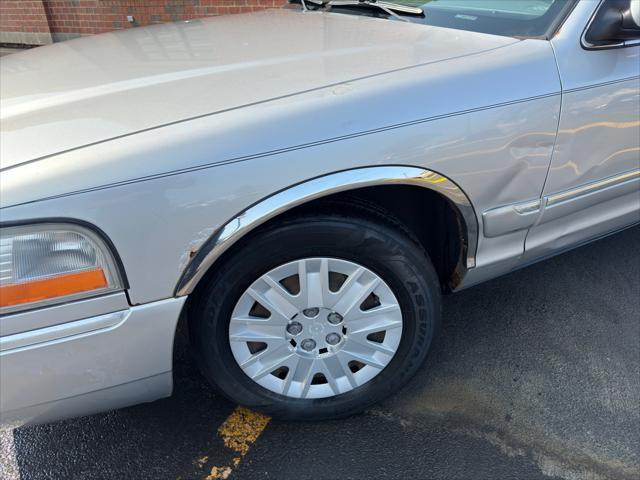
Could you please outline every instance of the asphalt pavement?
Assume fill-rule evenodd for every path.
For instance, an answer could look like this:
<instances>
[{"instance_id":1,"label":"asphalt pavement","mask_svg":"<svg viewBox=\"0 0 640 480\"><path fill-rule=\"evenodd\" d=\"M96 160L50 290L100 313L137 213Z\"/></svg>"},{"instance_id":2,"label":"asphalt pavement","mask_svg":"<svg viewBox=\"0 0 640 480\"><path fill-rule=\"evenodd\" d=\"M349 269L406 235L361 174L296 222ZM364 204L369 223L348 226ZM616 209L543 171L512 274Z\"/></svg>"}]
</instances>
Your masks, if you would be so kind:
<instances>
[{"instance_id":1,"label":"asphalt pavement","mask_svg":"<svg viewBox=\"0 0 640 480\"><path fill-rule=\"evenodd\" d=\"M368 412L345 420L320 423L283 423L243 410L211 392L185 354L176 368L176 392L171 398L122 410L48 425L0 431L0 479L243 479L504 479L627 480L640 478L640 228L636 227L493 281L447 297L444 303L444 326L427 361L410 385Z\"/></svg>"}]
</instances>

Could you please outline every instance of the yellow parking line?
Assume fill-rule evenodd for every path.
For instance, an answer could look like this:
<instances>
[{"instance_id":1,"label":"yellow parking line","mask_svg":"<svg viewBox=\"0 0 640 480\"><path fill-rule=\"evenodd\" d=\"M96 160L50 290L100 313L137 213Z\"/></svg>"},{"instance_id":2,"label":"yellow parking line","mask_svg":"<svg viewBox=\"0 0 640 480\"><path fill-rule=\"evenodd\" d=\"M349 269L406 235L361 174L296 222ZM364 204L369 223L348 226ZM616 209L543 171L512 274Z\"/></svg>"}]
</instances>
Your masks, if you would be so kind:
<instances>
[{"instance_id":1,"label":"yellow parking line","mask_svg":"<svg viewBox=\"0 0 640 480\"><path fill-rule=\"evenodd\" d=\"M238 406L218 429L218 434L222 439L226 447L233 451L234 455L229 465L217 466L213 466L210 473L205 480L226 480L240 463L242 459L247 453L252 445L259 437L265 429L271 418L241 406Z\"/></svg>"}]
</instances>

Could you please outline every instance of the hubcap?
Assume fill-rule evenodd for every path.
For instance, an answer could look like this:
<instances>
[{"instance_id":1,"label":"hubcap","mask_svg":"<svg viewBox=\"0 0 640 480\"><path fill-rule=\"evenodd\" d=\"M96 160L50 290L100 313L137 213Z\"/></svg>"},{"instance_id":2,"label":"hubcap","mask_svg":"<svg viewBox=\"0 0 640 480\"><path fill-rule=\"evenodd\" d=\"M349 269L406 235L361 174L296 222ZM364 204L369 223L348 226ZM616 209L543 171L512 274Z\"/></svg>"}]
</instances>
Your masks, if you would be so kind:
<instances>
[{"instance_id":1,"label":"hubcap","mask_svg":"<svg viewBox=\"0 0 640 480\"><path fill-rule=\"evenodd\" d=\"M229 329L230 346L235 360L247 376L268 390L293 398L323 398L345 393L367 382L379 374L395 355L401 339L403 322L399 303L388 285L371 270L352 262L330 258L310 258L296 261L277 267L260 277L242 294L233 311Z\"/></svg>"}]
</instances>

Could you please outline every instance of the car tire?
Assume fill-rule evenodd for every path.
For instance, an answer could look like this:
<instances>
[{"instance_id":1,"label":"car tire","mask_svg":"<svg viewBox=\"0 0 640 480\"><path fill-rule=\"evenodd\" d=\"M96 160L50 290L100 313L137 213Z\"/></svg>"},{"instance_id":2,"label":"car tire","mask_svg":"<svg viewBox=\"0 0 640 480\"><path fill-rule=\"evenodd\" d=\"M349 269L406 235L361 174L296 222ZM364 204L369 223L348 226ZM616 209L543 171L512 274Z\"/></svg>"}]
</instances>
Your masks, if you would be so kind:
<instances>
[{"instance_id":1,"label":"car tire","mask_svg":"<svg viewBox=\"0 0 640 480\"><path fill-rule=\"evenodd\" d=\"M441 292L438 278L426 252L401 224L382 212L360 207L345 208L339 213L313 212L289 217L267 225L248 237L201 281L189 310L191 344L204 376L224 395L232 401L277 418L299 420L318 420L343 417L357 413L397 391L413 376L426 357L441 318ZM265 302L267 294L283 294L276 283L271 290L262 279L265 274L284 268L293 269L292 265L307 272L317 269L320 280L328 275L337 284L335 293L329 283L323 283L324 298L343 295L342 302L333 306L347 305L370 285L377 285L366 300L375 306L366 311L363 303L351 309L340 327L333 324L342 317L329 310L321 305L294 315L284 327L285 312L271 313L281 308L254 302L250 313L275 324L267 327L244 321L242 316L232 318L243 304L249 305L256 295ZM268 330L268 336L282 327L283 340L245 343L247 332ZM277 350L292 366L264 374L270 363L254 357L278 359ZM350 326L370 325L374 316L390 329L363 337L370 329ZM298 297L302 296L300 278L309 278L308 284L316 284L308 274L297 275ZM325 366L336 375L310 372L316 366ZM309 338L313 331L322 330L313 338L318 342L313 353L303 349L316 343ZM345 288L351 276L330 269L353 271L353 281ZM337 339L342 343L335 346L323 343ZM300 327L304 331L294 338L288 331L295 333ZM264 294L256 294L256 289L265 287ZM316 309L320 312L315 319L306 316L315 314ZM296 295L295 286L287 293ZM258 344L256 354L250 347ZM352 360L354 356L368 361ZM288 303L289 317L293 310ZM252 313L256 308L264 313Z\"/></svg>"}]
</instances>

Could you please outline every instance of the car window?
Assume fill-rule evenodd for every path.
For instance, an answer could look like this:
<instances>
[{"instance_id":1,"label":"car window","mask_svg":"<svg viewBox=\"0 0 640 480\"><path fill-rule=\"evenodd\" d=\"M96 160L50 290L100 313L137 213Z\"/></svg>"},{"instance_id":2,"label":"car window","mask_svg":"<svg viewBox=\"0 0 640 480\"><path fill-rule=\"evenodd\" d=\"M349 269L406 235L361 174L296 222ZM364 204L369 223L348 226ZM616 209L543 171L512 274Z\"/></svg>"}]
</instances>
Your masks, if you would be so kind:
<instances>
[{"instance_id":1,"label":"car window","mask_svg":"<svg viewBox=\"0 0 640 480\"><path fill-rule=\"evenodd\" d=\"M506 36L523 37L537 37L546 36L564 17L575 2L571 0L429 0L395 0L395 3L423 7L425 14L425 18L419 21L425 24Z\"/></svg>"},{"instance_id":2,"label":"car window","mask_svg":"<svg viewBox=\"0 0 640 480\"><path fill-rule=\"evenodd\" d=\"M456 12L463 10L484 15L498 16L506 18L513 18L522 20L535 19L545 14L556 0L432 0L428 6L431 9L440 9L451 10Z\"/></svg>"}]
</instances>

